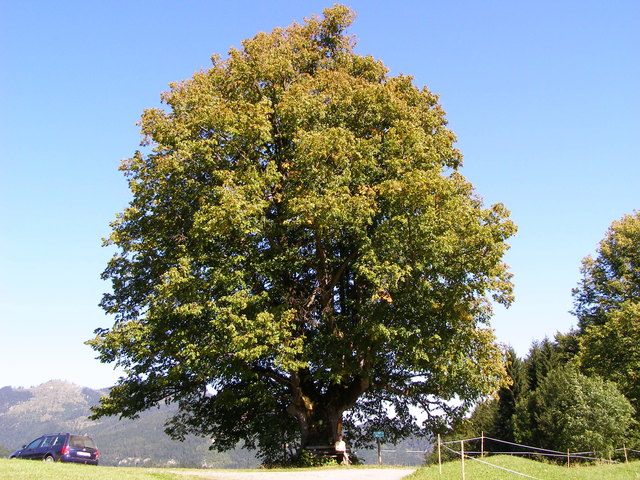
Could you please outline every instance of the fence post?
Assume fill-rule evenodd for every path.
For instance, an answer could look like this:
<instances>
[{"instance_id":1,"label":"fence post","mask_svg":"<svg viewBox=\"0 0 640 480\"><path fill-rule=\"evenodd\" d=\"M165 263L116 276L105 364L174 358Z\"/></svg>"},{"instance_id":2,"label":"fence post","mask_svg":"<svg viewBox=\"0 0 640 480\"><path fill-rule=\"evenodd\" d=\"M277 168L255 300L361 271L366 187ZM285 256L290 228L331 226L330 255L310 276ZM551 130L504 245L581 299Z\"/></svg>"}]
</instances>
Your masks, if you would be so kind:
<instances>
[{"instance_id":1,"label":"fence post","mask_svg":"<svg viewBox=\"0 0 640 480\"><path fill-rule=\"evenodd\" d=\"M441 453L441 438L439 433L438 436L438 453L439 471L440 476L442 473Z\"/></svg>"},{"instance_id":2,"label":"fence post","mask_svg":"<svg viewBox=\"0 0 640 480\"><path fill-rule=\"evenodd\" d=\"M627 453L626 444L623 444L623 447L625 459L625 463L628 463L628 457Z\"/></svg>"},{"instance_id":3,"label":"fence post","mask_svg":"<svg viewBox=\"0 0 640 480\"><path fill-rule=\"evenodd\" d=\"M570 465L570 449L567 449L567 466L569 469Z\"/></svg>"},{"instance_id":4,"label":"fence post","mask_svg":"<svg viewBox=\"0 0 640 480\"><path fill-rule=\"evenodd\" d=\"M485 457L484 456L484 433L482 430L481 435L481 458Z\"/></svg>"},{"instance_id":5,"label":"fence post","mask_svg":"<svg viewBox=\"0 0 640 480\"><path fill-rule=\"evenodd\" d=\"M465 480L465 463L464 444L464 440L461 440L461 450L462 470L462 480Z\"/></svg>"}]
</instances>

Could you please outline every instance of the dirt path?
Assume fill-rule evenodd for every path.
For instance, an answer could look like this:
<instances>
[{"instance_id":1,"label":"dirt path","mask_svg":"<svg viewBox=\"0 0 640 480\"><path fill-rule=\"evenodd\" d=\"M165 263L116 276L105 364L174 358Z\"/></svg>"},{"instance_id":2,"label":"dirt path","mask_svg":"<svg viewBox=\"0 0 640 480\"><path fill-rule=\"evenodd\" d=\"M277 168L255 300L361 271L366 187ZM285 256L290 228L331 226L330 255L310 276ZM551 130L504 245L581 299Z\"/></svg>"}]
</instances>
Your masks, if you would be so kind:
<instances>
[{"instance_id":1,"label":"dirt path","mask_svg":"<svg viewBox=\"0 0 640 480\"><path fill-rule=\"evenodd\" d=\"M321 470L304 470L292 472L282 472L264 471L246 472L227 470L169 470L169 472L194 478L200 478L208 480L399 480L415 471L415 468L395 468L373 469L351 468L339 468L341 469Z\"/></svg>"}]
</instances>

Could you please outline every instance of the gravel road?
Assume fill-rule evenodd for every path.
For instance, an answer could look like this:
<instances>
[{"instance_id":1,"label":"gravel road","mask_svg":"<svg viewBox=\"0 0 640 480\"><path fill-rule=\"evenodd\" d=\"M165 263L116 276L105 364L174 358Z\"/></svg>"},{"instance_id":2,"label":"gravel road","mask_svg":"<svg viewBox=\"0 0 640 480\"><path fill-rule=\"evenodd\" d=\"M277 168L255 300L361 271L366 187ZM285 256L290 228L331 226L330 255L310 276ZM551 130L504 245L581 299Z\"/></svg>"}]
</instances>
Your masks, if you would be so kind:
<instances>
[{"instance_id":1,"label":"gravel road","mask_svg":"<svg viewBox=\"0 0 640 480\"><path fill-rule=\"evenodd\" d=\"M177 471L173 470L169 470L170 473L178 474L194 478L200 478L208 480L399 480L412 473L417 469L413 468L395 468L373 469L351 468L340 468L342 469L320 470L307 470L292 472L279 472L267 471L247 472L224 470L183 470Z\"/></svg>"}]
</instances>

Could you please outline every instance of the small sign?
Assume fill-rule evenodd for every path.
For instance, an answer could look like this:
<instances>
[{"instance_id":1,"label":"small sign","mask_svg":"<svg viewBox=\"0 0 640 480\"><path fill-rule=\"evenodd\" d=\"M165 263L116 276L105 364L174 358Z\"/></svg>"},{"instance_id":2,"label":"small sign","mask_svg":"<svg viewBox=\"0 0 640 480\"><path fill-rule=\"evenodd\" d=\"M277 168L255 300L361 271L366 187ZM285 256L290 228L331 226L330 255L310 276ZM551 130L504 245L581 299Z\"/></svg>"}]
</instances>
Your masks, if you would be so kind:
<instances>
[{"instance_id":1,"label":"small sign","mask_svg":"<svg viewBox=\"0 0 640 480\"><path fill-rule=\"evenodd\" d=\"M373 433L373 437L376 438L384 438L384 432L378 431L374 431Z\"/></svg>"}]
</instances>

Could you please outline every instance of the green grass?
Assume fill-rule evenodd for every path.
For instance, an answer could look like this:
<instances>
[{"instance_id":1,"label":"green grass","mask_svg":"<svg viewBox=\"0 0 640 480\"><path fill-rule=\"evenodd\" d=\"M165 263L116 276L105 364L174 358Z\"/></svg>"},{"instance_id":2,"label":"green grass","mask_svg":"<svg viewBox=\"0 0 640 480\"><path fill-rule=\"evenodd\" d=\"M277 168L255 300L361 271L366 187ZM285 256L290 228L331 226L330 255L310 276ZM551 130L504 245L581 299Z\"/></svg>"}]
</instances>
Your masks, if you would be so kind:
<instances>
[{"instance_id":1,"label":"green grass","mask_svg":"<svg viewBox=\"0 0 640 480\"><path fill-rule=\"evenodd\" d=\"M185 477L173 474L160 472L156 470L137 468L109 467L56 463L46 463L37 461L0 459L0 479L5 480L123 480L185 480Z\"/></svg>"},{"instance_id":2,"label":"green grass","mask_svg":"<svg viewBox=\"0 0 640 480\"><path fill-rule=\"evenodd\" d=\"M539 462L522 458L507 456L494 456L483 459L484 461L499 466L543 480L640 480L640 462L634 462L627 464L576 466L571 468ZM505 480L524 479L525 477L487 466L471 460L465 460L465 467L466 480ZM443 463L442 468L442 475L440 475L438 465L421 468L406 480L461 480L461 461Z\"/></svg>"},{"instance_id":3,"label":"green grass","mask_svg":"<svg viewBox=\"0 0 640 480\"><path fill-rule=\"evenodd\" d=\"M580 465L569 468L565 466L555 465L505 455L503 456L487 457L483 461L511 470L544 480L640 480L640 462L624 463L612 465ZM438 464L422 468L406 479L408 480L460 480L462 476L462 466L460 461L442 463L442 475L439 474ZM470 460L465 460L465 467L466 480L512 480L525 477L501 470Z\"/></svg>"},{"instance_id":4,"label":"green grass","mask_svg":"<svg viewBox=\"0 0 640 480\"><path fill-rule=\"evenodd\" d=\"M51 464L36 461L0 459L0 479L5 480L178 480L186 480L187 477L159 469L112 467L99 467L59 463ZM636 461L628 464L565 467L547 464L520 458L505 456L486 457L485 461L544 480L640 480L640 462ZM406 479L409 480L461 480L461 461L444 463L442 476L437 465L422 468ZM526 478L468 460L465 463L466 480L510 480ZM323 469L303 469L307 470L325 470Z\"/></svg>"},{"instance_id":5,"label":"green grass","mask_svg":"<svg viewBox=\"0 0 640 480\"><path fill-rule=\"evenodd\" d=\"M141 468L109 467L56 463L48 463L26 460L12 460L0 458L0 480L136 480L182 480L197 479L197 477L189 477L187 473L195 469L184 468L180 469L168 469L164 472L162 468ZM275 469L266 471L311 471L339 469L345 468L334 465L330 467L320 467L296 469ZM370 469L375 468L383 469L394 467L388 466L351 466L355 469L362 468ZM236 473L264 471L266 470L232 470ZM169 470L180 471L184 474L173 473Z\"/></svg>"}]
</instances>

